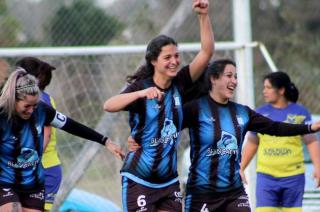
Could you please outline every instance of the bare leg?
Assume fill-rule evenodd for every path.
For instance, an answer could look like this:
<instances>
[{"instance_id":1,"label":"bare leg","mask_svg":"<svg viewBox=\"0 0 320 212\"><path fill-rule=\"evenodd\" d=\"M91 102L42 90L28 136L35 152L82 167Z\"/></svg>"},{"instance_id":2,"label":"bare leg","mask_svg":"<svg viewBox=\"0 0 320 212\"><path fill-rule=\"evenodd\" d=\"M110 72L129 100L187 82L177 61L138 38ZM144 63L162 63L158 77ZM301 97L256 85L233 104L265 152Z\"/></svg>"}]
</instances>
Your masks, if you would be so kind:
<instances>
[{"instance_id":1,"label":"bare leg","mask_svg":"<svg viewBox=\"0 0 320 212\"><path fill-rule=\"evenodd\" d=\"M13 202L5 204L1 206L0 207L0 211L3 212L22 212L22 210L21 206L19 202Z\"/></svg>"},{"instance_id":2,"label":"bare leg","mask_svg":"<svg viewBox=\"0 0 320 212\"><path fill-rule=\"evenodd\" d=\"M43 212L40 210L27 208L22 208L22 212Z\"/></svg>"}]
</instances>

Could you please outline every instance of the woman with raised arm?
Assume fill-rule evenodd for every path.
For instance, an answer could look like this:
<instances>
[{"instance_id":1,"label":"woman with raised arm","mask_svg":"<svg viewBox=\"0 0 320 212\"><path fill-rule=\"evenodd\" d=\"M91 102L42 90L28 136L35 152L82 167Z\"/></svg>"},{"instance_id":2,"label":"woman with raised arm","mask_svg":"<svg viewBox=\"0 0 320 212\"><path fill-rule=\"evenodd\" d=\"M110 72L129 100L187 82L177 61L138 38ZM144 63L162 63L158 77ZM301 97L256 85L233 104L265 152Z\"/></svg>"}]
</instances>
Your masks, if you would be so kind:
<instances>
[{"instance_id":1,"label":"woman with raised arm","mask_svg":"<svg viewBox=\"0 0 320 212\"><path fill-rule=\"evenodd\" d=\"M107 149L120 158L124 155L121 149L108 138L60 113L39 100L40 91L35 77L29 74L22 68L17 68L10 76L3 88L0 98L0 164L0 211L40 212L44 210L44 178L43 167L41 163L43 152L44 127L50 125L63 130L74 135L105 145Z\"/></svg>"},{"instance_id":2,"label":"woman with raised arm","mask_svg":"<svg viewBox=\"0 0 320 212\"><path fill-rule=\"evenodd\" d=\"M129 86L120 94L110 98L104 103L104 110L110 112L117 112L121 110L128 110L130 114L130 118L131 136L143 147L136 152L130 152L127 156L122 169L121 169L123 193L123 211L182 211L182 196L180 192L177 169L177 155L176 151L179 140L179 134L181 129L183 116L182 111L182 105L185 100L183 95L188 88L198 79L209 62L213 54L214 45L214 41L211 23L208 14L209 4L209 0L193 0L192 8L198 15L200 27L201 47L200 51L189 65L182 67L179 71L180 59L176 41L170 37L164 35L160 35L150 41L147 47L145 58L145 64L132 76L128 77Z\"/></svg>"},{"instance_id":3,"label":"woman with raised arm","mask_svg":"<svg viewBox=\"0 0 320 212\"><path fill-rule=\"evenodd\" d=\"M241 179L240 170L241 153L244 137L247 131L253 131L265 134L284 136L298 135L310 133L320 130L320 121L313 124L291 124L273 121L255 112L247 106L230 101L233 96L238 83L237 78L236 65L232 60L226 59L222 59L210 63L205 73L201 78L194 86L192 92L195 99L198 95L199 98L190 102L186 103L183 107L184 118L183 125L189 128L190 144L190 155L191 163L186 187L185 212L194 211L251 212L247 195ZM141 147L132 140L128 142L128 149L133 152L138 152Z\"/></svg>"}]
</instances>

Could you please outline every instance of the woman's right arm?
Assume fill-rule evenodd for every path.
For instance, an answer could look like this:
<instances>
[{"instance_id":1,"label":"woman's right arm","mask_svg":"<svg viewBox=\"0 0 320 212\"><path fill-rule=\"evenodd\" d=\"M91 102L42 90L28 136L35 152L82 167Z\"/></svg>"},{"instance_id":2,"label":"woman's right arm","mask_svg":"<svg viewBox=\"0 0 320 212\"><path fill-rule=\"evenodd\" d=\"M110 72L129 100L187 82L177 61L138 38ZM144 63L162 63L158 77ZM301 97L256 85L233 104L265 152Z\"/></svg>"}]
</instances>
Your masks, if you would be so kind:
<instances>
[{"instance_id":1,"label":"woman's right arm","mask_svg":"<svg viewBox=\"0 0 320 212\"><path fill-rule=\"evenodd\" d=\"M139 94L140 91L134 91L136 92L128 93L124 93L117 95L114 96L105 101L103 107L104 111L111 112L118 112L122 110L135 101L140 98L141 98Z\"/></svg>"},{"instance_id":2,"label":"woman's right arm","mask_svg":"<svg viewBox=\"0 0 320 212\"><path fill-rule=\"evenodd\" d=\"M146 97L148 99L158 98L160 101L164 93L159 90L159 89L155 87L151 87L146 89L127 93L122 93L118 95L112 97L105 101L105 102L103 106L104 111L111 112L118 112L124 109L129 105L139 99L142 98Z\"/></svg>"},{"instance_id":3,"label":"woman's right arm","mask_svg":"<svg viewBox=\"0 0 320 212\"><path fill-rule=\"evenodd\" d=\"M259 138L254 134L250 132L247 135L246 143L245 144L242 151L242 155L240 169L240 173L242 180L246 185L247 183L247 181L244 172L247 167L250 163L252 159L255 155L258 149L259 145Z\"/></svg>"}]
</instances>

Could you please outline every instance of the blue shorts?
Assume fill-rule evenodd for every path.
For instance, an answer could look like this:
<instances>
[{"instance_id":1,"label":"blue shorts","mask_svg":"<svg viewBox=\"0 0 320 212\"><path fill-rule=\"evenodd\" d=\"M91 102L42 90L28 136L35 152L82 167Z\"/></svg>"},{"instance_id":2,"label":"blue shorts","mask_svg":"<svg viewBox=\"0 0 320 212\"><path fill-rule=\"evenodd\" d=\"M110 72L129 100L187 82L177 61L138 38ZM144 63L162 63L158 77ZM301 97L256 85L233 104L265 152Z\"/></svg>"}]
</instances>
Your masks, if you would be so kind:
<instances>
[{"instance_id":1,"label":"blue shorts","mask_svg":"<svg viewBox=\"0 0 320 212\"><path fill-rule=\"evenodd\" d=\"M62 177L62 172L61 165L56 165L58 166L55 166L44 169L45 181L45 210L51 210L52 206L54 202L55 197L58 192L61 183Z\"/></svg>"},{"instance_id":2,"label":"blue shorts","mask_svg":"<svg viewBox=\"0 0 320 212\"><path fill-rule=\"evenodd\" d=\"M284 207L288 208L295 207L302 207L302 203L304 191L305 181L305 175L303 174L287 177L276 178L269 175L264 174L260 173L257 173L256 199L256 207Z\"/></svg>"}]
</instances>

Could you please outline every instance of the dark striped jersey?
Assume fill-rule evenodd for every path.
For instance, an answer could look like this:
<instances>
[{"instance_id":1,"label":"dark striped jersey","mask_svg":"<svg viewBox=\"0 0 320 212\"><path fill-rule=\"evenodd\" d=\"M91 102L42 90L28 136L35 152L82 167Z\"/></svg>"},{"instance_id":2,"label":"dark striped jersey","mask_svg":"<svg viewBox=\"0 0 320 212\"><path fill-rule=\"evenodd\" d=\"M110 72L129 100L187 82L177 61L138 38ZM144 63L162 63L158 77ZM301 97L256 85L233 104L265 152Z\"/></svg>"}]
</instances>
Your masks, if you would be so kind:
<instances>
[{"instance_id":1,"label":"dark striped jersey","mask_svg":"<svg viewBox=\"0 0 320 212\"><path fill-rule=\"evenodd\" d=\"M173 80L171 86L167 89L162 91L165 93L162 100L141 98L132 103L125 109L129 111L129 123L131 130L131 134L137 143L142 147L135 152L129 152L126 158L120 174L125 176L138 183L149 187L156 188L164 187L178 181L177 166L177 155L176 151L179 140L179 135L182 125L182 109L183 99L182 95L186 89L192 85L192 82L189 70L189 66L184 66ZM122 93L127 93L145 89L156 85L151 77L147 79L137 81L129 85Z\"/></svg>"},{"instance_id":2,"label":"dark striped jersey","mask_svg":"<svg viewBox=\"0 0 320 212\"><path fill-rule=\"evenodd\" d=\"M40 101L29 119L25 120L15 116L8 120L7 116L2 112L0 116L0 185L15 187L17 189L23 191L25 190L30 191L34 189L39 189L39 186L42 186L44 182L43 168L41 162L43 151L43 141L44 137L43 130L45 125L52 125L53 127L60 128L72 134L104 144L104 137L99 133L73 120L58 112L44 103Z\"/></svg>"},{"instance_id":3,"label":"dark striped jersey","mask_svg":"<svg viewBox=\"0 0 320 212\"><path fill-rule=\"evenodd\" d=\"M190 153L191 161L187 185L187 192L190 194L213 194L217 192L224 192L238 189L243 186L239 172L240 168L241 153L244 137L247 131L252 131L259 132L263 134L280 135L281 136L311 133L310 125L291 125L279 122L275 122L257 113L246 106L229 101L226 105L215 102L211 97L207 95L184 105L184 126L189 128L191 151Z\"/></svg>"}]
</instances>

